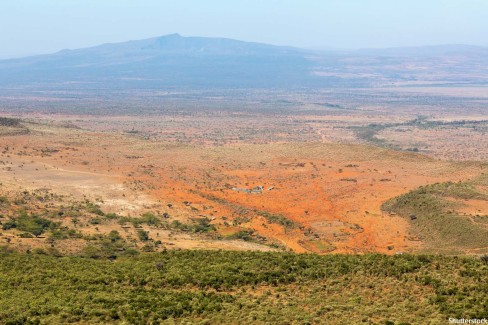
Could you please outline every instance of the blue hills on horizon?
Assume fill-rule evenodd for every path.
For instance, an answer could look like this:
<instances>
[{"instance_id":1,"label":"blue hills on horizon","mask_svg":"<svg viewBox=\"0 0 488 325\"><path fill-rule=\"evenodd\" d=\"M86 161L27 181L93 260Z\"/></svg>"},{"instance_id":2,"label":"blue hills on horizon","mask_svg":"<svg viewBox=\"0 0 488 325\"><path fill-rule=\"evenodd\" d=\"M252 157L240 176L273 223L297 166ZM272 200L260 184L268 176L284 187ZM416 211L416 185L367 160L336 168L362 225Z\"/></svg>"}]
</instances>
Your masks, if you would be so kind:
<instances>
[{"instance_id":1,"label":"blue hills on horizon","mask_svg":"<svg viewBox=\"0 0 488 325\"><path fill-rule=\"evenodd\" d=\"M437 59L448 58L458 71L468 71L488 61L488 48L464 45L450 45L381 49L313 51L291 47L241 41L223 38L185 37L177 34L120 43L110 43L88 48L72 50L63 50L56 53L0 61L0 87L31 85L77 83L81 85L95 84L101 87L134 88L186 87L211 88L276 88L351 86L366 86L375 79L363 75L372 74L380 75L379 80L415 78L416 71L408 71L407 76L402 73L402 68L412 62L421 65L432 63L431 70L444 76L451 69ZM460 82L470 82L481 81L464 77Z\"/></svg>"}]
</instances>

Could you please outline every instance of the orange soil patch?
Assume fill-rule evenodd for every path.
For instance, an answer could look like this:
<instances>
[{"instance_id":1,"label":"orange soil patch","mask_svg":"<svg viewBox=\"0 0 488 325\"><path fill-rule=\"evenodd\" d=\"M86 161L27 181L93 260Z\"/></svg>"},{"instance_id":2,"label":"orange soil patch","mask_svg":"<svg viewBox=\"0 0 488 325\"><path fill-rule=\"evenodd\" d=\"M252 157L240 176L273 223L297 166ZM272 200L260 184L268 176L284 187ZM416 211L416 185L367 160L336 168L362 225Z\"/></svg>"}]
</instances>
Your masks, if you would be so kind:
<instances>
[{"instance_id":1,"label":"orange soil patch","mask_svg":"<svg viewBox=\"0 0 488 325\"><path fill-rule=\"evenodd\" d=\"M1 147L9 147L0 157L6 164L1 175L11 184L16 183L37 187L47 183L53 187L79 194L100 196L107 206L133 212L166 208L170 204L169 213L182 221L206 215L225 237L238 229L251 229L268 239L268 243L276 243L298 252L313 251L319 253L333 252L350 253L376 252L389 253L414 250L419 244L408 239L408 223L400 217L384 215L380 210L381 204L388 199L428 183L463 180L477 175L483 171L481 164L443 162L415 154L396 152L359 145L296 143L291 144L235 145L208 147L177 144L106 132L96 132L36 125L31 127L31 134L3 137ZM233 245L231 241L201 242L192 247L249 248L263 247L252 243ZM268 221L262 212L281 216L294 222L293 228ZM247 193L235 191L233 187L250 189L256 186L264 186L263 193ZM54 172L36 180L36 175L43 167ZM186 248L185 238L174 238L174 243Z\"/></svg>"}]
</instances>

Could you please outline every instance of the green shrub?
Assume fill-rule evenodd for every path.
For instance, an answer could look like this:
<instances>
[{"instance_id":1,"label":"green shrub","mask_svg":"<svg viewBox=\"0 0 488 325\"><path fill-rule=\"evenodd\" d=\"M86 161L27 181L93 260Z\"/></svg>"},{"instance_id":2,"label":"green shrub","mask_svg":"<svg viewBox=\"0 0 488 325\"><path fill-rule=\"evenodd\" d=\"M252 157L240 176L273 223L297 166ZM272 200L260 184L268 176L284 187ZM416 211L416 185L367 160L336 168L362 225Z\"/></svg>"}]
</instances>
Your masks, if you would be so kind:
<instances>
[{"instance_id":1,"label":"green shrub","mask_svg":"<svg viewBox=\"0 0 488 325\"><path fill-rule=\"evenodd\" d=\"M118 231L114 230L112 230L107 236L110 240L111 242L115 242L122 239L122 238L119 233Z\"/></svg>"},{"instance_id":2,"label":"green shrub","mask_svg":"<svg viewBox=\"0 0 488 325\"><path fill-rule=\"evenodd\" d=\"M251 241L254 239L253 234L254 234L254 230L250 230L241 230L227 237L229 239L238 239L246 241Z\"/></svg>"},{"instance_id":3,"label":"green shrub","mask_svg":"<svg viewBox=\"0 0 488 325\"><path fill-rule=\"evenodd\" d=\"M27 232L37 237L44 233L48 228L54 229L59 226L59 224L43 218L33 215L29 215L24 212L21 212L19 217L10 220L2 225L2 230L7 230L15 228L21 231Z\"/></svg>"},{"instance_id":4,"label":"green shrub","mask_svg":"<svg viewBox=\"0 0 488 325\"><path fill-rule=\"evenodd\" d=\"M90 213L95 214L99 216L104 216L105 214L101 209L99 205L89 202L85 202L85 210Z\"/></svg>"},{"instance_id":5,"label":"green shrub","mask_svg":"<svg viewBox=\"0 0 488 325\"><path fill-rule=\"evenodd\" d=\"M31 238L35 237L31 234L32 233L27 232L19 234L19 237L22 238Z\"/></svg>"},{"instance_id":6,"label":"green shrub","mask_svg":"<svg viewBox=\"0 0 488 325\"><path fill-rule=\"evenodd\" d=\"M17 222L16 224L15 220L10 220L2 224L2 229L5 230L9 230L17 227Z\"/></svg>"},{"instance_id":7,"label":"green shrub","mask_svg":"<svg viewBox=\"0 0 488 325\"><path fill-rule=\"evenodd\" d=\"M73 229L65 228L61 228L52 230L51 229L51 233L50 238L59 240L63 240L73 238L81 238L83 237L81 233Z\"/></svg>"},{"instance_id":8,"label":"green shrub","mask_svg":"<svg viewBox=\"0 0 488 325\"><path fill-rule=\"evenodd\" d=\"M104 215L105 218L109 220L119 219L121 217L115 213L108 213Z\"/></svg>"},{"instance_id":9,"label":"green shrub","mask_svg":"<svg viewBox=\"0 0 488 325\"><path fill-rule=\"evenodd\" d=\"M151 213L146 213L142 215L141 220L142 223L146 223L148 225L152 225L152 226L161 224L160 223L160 219L158 217Z\"/></svg>"},{"instance_id":10,"label":"green shrub","mask_svg":"<svg viewBox=\"0 0 488 325\"><path fill-rule=\"evenodd\" d=\"M101 224L101 219L99 218L93 218L90 220L90 224L95 225Z\"/></svg>"},{"instance_id":11,"label":"green shrub","mask_svg":"<svg viewBox=\"0 0 488 325\"><path fill-rule=\"evenodd\" d=\"M295 228L296 224L291 220L280 214L274 214L264 211L258 211L257 214L264 217L269 223L279 224L285 227L286 228Z\"/></svg>"},{"instance_id":12,"label":"green shrub","mask_svg":"<svg viewBox=\"0 0 488 325\"><path fill-rule=\"evenodd\" d=\"M145 231L141 229L140 228L137 232L138 238L142 241L148 241L150 239L149 236L149 232L147 231Z\"/></svg>"}]
</instances>

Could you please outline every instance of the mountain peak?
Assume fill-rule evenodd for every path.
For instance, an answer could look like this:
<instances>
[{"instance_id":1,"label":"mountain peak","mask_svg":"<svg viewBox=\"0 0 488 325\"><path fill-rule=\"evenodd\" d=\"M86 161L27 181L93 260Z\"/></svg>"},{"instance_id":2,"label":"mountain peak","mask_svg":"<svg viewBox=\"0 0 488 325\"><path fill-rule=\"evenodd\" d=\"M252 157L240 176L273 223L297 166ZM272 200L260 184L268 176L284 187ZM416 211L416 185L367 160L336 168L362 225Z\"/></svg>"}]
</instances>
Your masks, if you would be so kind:
<instances>
[{"instance_id":1,"label":"mountain peak","mask_svg":"<svg viewBox=\"0 0 488 325\"><path fill-rule=\"evenodd\" d=\"M158 52L161 54L194 55L279 55L286 51L281 47L257 43L241 41L223 38L205 37L196 37L192 36L184 37L177 33L173 33L144 41L145 43L140 49Z\"/></svg>"},{"instance_id":2,"label":"mountain peak","mask_svg":"<svg viewBox=\"0 0 488 325\"><path fill-rule=\"evenodd\" d=\"M163 35L157 38L160 39L169 39L167 38L172 39L170 38L175 39L183 38L183 36L182 36L178 33L174 33L172 34Z\"/></svg>"}]
</instances>

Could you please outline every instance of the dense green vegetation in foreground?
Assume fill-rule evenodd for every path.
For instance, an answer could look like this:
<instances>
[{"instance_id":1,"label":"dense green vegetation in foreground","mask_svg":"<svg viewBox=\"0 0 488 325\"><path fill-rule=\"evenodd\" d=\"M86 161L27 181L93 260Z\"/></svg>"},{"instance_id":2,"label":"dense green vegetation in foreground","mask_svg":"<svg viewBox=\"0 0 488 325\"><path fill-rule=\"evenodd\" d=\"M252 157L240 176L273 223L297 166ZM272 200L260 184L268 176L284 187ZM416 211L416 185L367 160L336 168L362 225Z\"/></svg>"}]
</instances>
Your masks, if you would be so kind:
<instances>
[{"instance_id":1,"label":"dense green vegetation in foreground","mask_svg":"<svg viewBox=\"0 0 488 325\"><path fill-rule=\"evenodd\" d=\"M119 258L115 261L74 257L57 257L45 255L11 253L5 250L0 255L0 323L11 324L37 323L50 324L69 322L96 323L128 323L132 324L159 323L264 323L277 324L296 323L300 324L313 323L347 324L364 323L389 324L405 324L446 323L449 317L488 317L488 266L482 259L433 256L398 255L394 256L374 255L332 255L322 256L307 254L218 251L170 251Z\"/></svg>"}]
</instances>

